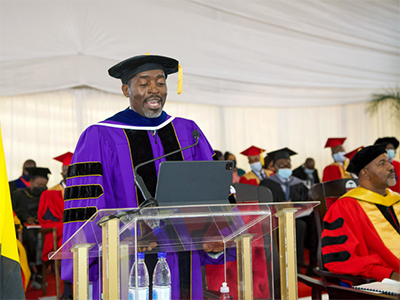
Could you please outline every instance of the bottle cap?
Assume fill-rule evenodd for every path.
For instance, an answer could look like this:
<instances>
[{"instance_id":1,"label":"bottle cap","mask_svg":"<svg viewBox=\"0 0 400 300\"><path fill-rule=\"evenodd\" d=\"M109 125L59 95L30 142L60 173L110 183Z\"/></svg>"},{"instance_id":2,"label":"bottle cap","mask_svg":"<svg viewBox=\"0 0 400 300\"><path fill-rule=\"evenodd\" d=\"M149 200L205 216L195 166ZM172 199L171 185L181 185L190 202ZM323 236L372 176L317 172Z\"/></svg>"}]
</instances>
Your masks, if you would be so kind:
<instances>
[{"instance_id":1,"label":"bottle cap","mask_svg":"<svg viewBox=\"0 0 400 300\"><path fill-rule=\"evenodd\" d=\"M228 287L226 282L223 282L222 285L221 289L220 287L220 292L223 293L229 293L229 287Z\"/></svg>"},{"instance_id":2,"label":"bottle cap","mask_svg":"<svg viewBox=\"0 0 400 300\"><path fill-rule=\"evenodd\" d=\"M166 258L166 252L158 252L158 258Z\"/></svg>"},{"instance_id":3,"label":"bottle cap","mask_svg":"<svg viewBox=\"0 0 400 300\"><path fill-rule=\"evenodd\" d=\"M139 252L137 253L138 259L144 259L145 257L145 253L141 252Z\"/></svg>"}]
</instances>

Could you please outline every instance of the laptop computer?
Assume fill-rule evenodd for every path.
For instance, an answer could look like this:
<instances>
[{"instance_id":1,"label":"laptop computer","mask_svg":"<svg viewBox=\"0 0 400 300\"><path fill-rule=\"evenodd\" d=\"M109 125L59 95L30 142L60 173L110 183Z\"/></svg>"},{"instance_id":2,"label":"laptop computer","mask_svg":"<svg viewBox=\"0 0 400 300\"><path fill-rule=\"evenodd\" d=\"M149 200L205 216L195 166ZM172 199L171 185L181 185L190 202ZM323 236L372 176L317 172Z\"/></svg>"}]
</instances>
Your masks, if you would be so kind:
<instances>
[{"instance_id":1,"label":"laptop computer","mask_svg":"<svg viewBox=\"0 0 400 300\"><path fill-rule=\"evenodd\" d=\"M232 176L234 165L233 161L165 161L160 164L155 198L158 202L159 206L173 206L196 205L225 204L229 204L229 200L230 186L232 182Z\"/></svg>"}]
</instances>

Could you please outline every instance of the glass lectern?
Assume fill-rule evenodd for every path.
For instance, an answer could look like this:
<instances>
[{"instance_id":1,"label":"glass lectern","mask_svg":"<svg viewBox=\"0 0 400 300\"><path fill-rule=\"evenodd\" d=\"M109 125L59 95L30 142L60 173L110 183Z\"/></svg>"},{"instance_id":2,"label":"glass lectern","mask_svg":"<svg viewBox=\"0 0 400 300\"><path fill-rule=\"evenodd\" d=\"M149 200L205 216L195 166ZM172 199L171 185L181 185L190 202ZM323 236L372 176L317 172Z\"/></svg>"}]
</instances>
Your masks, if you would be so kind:
<instances>
[{"instance_id":1,"label":"glass lectern","mask_svg":"<svg viewBox=\"0 0 400 300\"><path fill-rule=\"evenodd\" d=\"M237 299L254 299L253 290L253 279L262 262L267 270L268 276L265 280L267 298L273 299L274 291L273 261L274 241L279 240L279 256L281 291L282 299L297 299L297 272L295 234L295 218L309 214L320 202L285 202L283 203L259 203L168 207L134 208L107 210L100 210L84 223L76 233L55 252L49 254L49 259L69 260L73 271L74 299L88 299L89 273L89 265L98 267L99 280L100 284L94 285L96 294L102 299L129 299L129 291L128 282L131 266L137 258L137 253L144 251L145 255L162 251L171 257L182 252L191 252L189 259L196 253L199 257L211 258L202 261L212 261L224 264L224 260L236 260L237 270L227 269L220 280L222 284L230 276L226 272L236 272L234 283L238 286L230 286L231 290L237 292ZM217 245L222 246L223 251L209 253L203 252L209 245ZM252 261L256 249L265 255L265 260ZM197 282L191 282L198 288L207 289L205 277ZM273 230L279 227L279 237ZM196 294L192 298L200 297L202 300L202 295ZM179 285L179 282L172 282L172 285ZM178 265L182 263L178 260Z\"/></svg>"}]
</instances>

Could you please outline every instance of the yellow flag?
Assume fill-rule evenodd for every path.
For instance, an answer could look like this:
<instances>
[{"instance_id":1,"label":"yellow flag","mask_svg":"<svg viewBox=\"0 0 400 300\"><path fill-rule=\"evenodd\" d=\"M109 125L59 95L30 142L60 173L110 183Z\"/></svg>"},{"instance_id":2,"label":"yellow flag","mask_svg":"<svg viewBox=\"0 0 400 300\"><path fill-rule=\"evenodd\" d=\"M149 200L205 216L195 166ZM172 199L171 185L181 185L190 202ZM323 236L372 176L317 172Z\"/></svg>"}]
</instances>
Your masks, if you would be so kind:
<instances>
[{"instance_id":1,"label":"yellow flag","mask_svg":"<svg viewBox=\"0 0 400 300\"><path fill-rule=\"evenodd\" d=\"M17 244L16 234L9 187L5 162L4 150L2 141L1 130L0 126L0 254L0 299L24 299L25 297L22 281Z\"/></svg>"}]
</instances>

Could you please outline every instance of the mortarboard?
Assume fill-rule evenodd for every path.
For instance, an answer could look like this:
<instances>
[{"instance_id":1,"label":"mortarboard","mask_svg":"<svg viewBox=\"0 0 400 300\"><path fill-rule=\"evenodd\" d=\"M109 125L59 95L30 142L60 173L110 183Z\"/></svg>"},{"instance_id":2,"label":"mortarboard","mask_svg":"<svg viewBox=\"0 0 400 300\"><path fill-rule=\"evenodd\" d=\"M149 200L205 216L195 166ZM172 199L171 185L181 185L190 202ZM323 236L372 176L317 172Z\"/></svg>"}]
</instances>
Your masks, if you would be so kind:
<instances>
[{"instance_id":1,"label":"mortarboard","mask_svg":"<svg viewBox=\"0 0 400 300\"><path fill-rule=\"evenodd\" d=\"M182 70L180 66L178 61L172 58L162 56L152 55L141 55L132 57L118 63L112 67L108 71L109 75L113 77L121 80L123 84L127 84L130 79L137 74L145 71L154 70L160 69L164 71L166 79L168 74L172 74L179 71L178 78L178 94L180 94L182 90Z\"/></svg>"},{"instance_id":2,"label":"mortarboard","mask_svg":"<svg viewBox=\"0 0 400 300\"><path fill-rule=\"evenodd\" d=\"M31 167L33 168L26 168L26 169L31 177L32 178L38 177L42 177L48 179L48 174L51 174L50 170L48 168L36 167L37 168Z\"/></svg>"},{"instance_id":3,"label":"mortarboard","mask_svg":"<svg viewBox=\"0 0 400 300\"><path fill-rule=\"evenodd\" d=\"M327 142L326 143L324 148L328 148L328 147L332 148L339 145L343 145L343 144L346 139L347 138L328 138Z\"/></svg>"},{"instance_id":4,"label":"mortarboard","mask_svg":"<svg viewBox=\"0 0 400 300\"><path fill-rule=\"evenodd\" d=\"M255 146L252 146L248 148L240 153L241 154L246 156L250 156L259 155L266 150L259 148Z\"/></svg>"},{"instance_id":5,"label":"mortarboard","mask_svg":"<svg viewBox=\"0 0 400 300\"><path fill-rule=\"evenodd\" d=\"M384 138L379 138L375 141L374 145L380 144L384 144L385 146L386 147L389 143L393 145L395 149L397 149L399 145L399 141L394 137L382 137Z\"/></svg>"},{"instance_id":6,"label":"mortarboard","mask_svg":"<svg viewBox=\"0 0 400 300\"><path fill-rule=\"evenodd\" d=\"M349 152L344 155L346 157L350 160L352 159L357 152L364 148L362 145L361 147L359 147L355 149L354 150Z\"/></svg>"},{"instance_id":7,"label":"mortarboard","mask_svg":"<svg viewBox=\"0 0 400 300\"><path fill-rule=\"evenodd\" d=\"M62 165L65 166L69 166L71 163L72 158L73 154L72 152L68 152L66 153L61 155L53 158L54 159L60 162L62 162Z\"/></svg>"},{"instance_id":8,"label":"mortarboard","mask_svg":"<svg viewBox=\"0 0 400 300\"><path fill-rule=\"evenodd\" d=\"M360 171L377 157L382 154L387 152L386 151L386 146L382 144L378 144L378 145L369 146L364 148L357 152L351 160L346 170L348 172L354 173L354 174L358 175Z\"/></svg>"},{"instance_id":9,"label":"mortarboard","mask_svg":"<svg viewBox=\"0 0 400 300\"><path fill-rule=\"evenodd\" d=\"M267 154L272 156L275 163L278 159L290 159L290 156L294 155L298 154L297 153L286 147L284 148L270 152Z\"/></svg>"}]
</instances>

